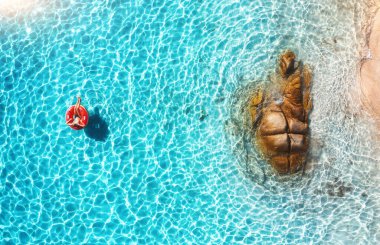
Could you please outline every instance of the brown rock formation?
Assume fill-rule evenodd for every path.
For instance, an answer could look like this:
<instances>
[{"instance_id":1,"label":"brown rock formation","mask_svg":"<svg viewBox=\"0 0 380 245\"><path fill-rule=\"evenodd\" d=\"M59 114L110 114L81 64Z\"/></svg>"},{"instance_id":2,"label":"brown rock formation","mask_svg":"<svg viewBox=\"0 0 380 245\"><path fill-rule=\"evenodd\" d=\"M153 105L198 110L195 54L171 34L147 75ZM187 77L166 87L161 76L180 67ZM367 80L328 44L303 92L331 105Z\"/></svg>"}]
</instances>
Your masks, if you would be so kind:
<instances>
[{"instance_id":1,"label":"brown rock formation","mask_svg":"<svg viewBox=\"0 0 380 245\"><path fill-rule=\"evenodd\" d=\"M287 51L280 55L279 64L279 78L278 80L281 84L281 98L274 98L269 94L265 94L262 89L259 89L256 94L251 98L249 110L253 121L255 135L258 147L271 164L280 174L293 173L297 172L304 166L308 149L309 139L308 116L312 106L310 94L311 73L308 67L301 64L297 66L295 61L296 55L291 51Z\"/></svg>"}]
</instances>

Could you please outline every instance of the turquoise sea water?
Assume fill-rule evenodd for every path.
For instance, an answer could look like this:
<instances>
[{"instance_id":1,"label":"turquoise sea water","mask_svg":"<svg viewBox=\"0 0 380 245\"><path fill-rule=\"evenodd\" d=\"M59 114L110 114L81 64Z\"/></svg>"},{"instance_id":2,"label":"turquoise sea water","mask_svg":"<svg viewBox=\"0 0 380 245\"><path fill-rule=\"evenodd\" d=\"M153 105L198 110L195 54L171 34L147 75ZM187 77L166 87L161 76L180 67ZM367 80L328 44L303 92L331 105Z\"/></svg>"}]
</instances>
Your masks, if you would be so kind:
<instances>
[{"instance_id":1,"label":"turquoise sea water","mask_svg":"<svg viewBox=\"0 0 380 245\"><path fill-rule=\"evenodd\" d=\"M268 1L264 0L236 1L227 0L95 1L38 1L15 15L1 9L0 28L0 147L0 236L3 244L66 244L70 243L103 244L235 244L332 244L375 244L380 240L378 174L374 171L379 161L373 154L373 147L354 112L346 112L351 98L344 93L350 88L356 61L356 25L360 20L361 3L337 3L333 1ZM281 181L260 170L249 179L241 168L248 161L259 164L260 160L254 152L247 157L246 148L241 142L239 120L239 96L245 96L244 86L262 81L274 69L278 52L289 47L313 67L315 84L313 88L314 108L311 127L313 136L312 157L313 168L295 180ZM65 111L74 103L78 94L82 97L82 103L90 112L90 126L83 131L71 131L65 124Z\"/></svg>"}]
</instances>

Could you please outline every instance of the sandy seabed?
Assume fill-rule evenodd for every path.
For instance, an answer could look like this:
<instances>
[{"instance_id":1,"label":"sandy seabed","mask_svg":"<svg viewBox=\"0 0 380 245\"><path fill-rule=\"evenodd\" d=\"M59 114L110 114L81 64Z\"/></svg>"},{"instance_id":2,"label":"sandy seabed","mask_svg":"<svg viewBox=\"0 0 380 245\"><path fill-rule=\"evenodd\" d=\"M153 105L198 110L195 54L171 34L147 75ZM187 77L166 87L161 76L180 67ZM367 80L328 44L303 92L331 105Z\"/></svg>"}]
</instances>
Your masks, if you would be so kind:
<instances>
[{"instance_id":1,"label":"sandy seabed","mask_svg":"<svg viewBox=\"0 0 380 245\"><path fill-rule=\"evenodd\" d=\"M380 127L380 45L379 47L380 41L380 1L376 0L370 0L368 6L369 4L367 19L363 24L362 31L364 41L361 50L361 60L358 71L358 80L360 96L360 99L365 110L374 120L377 127Z\"/></svg>"}]
</instances>

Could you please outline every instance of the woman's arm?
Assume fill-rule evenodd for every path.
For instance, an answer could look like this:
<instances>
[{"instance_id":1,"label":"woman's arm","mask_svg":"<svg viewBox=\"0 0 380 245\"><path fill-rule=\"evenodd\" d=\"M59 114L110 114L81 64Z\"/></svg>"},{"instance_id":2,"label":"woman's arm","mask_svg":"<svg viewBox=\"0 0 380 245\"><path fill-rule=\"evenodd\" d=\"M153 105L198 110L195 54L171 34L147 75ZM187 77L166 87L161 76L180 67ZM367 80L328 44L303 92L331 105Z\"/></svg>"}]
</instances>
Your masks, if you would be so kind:
<instances>
[{"instance_id":1,"label":"woman's arm","mask_svg":"<svg viewBox=\"0 0 380 245\"><path fill-rule=\"evenodd\" d=\"M72 118L71 118L67 121L66 122L67 125L73 124L72 123L74 119Z\"/></svg>"},{"instance_id":2,"label":"woman's arm","mask_svg":"<svg viewBox=\"0 0 380 245\"><path fill-rule=\"evenodd\" d=\"M83 120L80 120L78 124L80 127L85 127L87 125L81 121Z\"/></svg>"}]
</instances>

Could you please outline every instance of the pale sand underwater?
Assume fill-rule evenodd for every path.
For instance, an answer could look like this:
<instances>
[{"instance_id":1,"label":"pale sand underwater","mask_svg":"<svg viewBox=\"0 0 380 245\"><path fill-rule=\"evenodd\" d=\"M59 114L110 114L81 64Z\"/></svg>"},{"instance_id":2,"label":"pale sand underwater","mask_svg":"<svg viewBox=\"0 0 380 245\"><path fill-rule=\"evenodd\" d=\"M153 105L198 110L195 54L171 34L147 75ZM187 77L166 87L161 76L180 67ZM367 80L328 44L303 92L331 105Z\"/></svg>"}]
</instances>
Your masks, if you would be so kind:
<instances>
[{"instance_id":1,"label":"pale sand underwater","mask_svg":"<svg viewBox=\"0 0 380 245\"><path fill-rule=\"evenodd\" d=\"M380 127L380 10L379 12L380 5L380 1L376 0L374 1L370 1L370 8L367 14L368 21L363 25L364 46L362 49L362 61L361 59L358 75L358 81L360 88L360 98L363 105L366 110L373 118L377 126Z\"/></svg>"}]
</instances>

